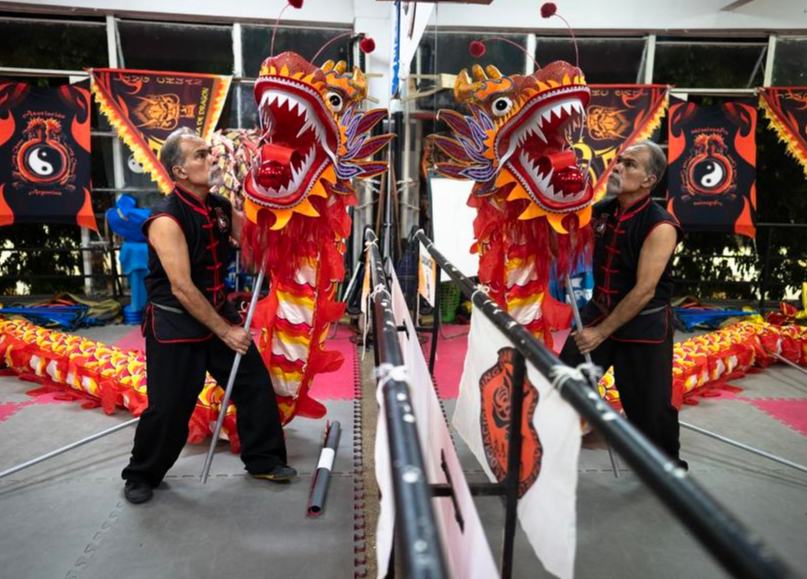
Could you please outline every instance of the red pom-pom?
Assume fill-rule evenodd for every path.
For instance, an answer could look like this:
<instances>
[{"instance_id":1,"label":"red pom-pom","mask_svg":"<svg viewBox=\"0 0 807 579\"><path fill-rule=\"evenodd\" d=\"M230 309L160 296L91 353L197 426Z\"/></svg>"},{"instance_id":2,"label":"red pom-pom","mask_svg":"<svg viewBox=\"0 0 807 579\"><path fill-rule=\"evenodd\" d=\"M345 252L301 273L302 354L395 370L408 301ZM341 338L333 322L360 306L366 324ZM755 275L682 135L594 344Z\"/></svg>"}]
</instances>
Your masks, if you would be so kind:
<instances>
[{"instance_id":1,"label":"red pom-pom","mask_svg":"<svg viewBox=\"0 0 807 579\"><path fill-rule=\"evenodd\" d=\"M359 44L359 47L362 52L366 54L372 53L375 49L375 41L371 37L367 36L362 38Z\"/></svg>"},{"instance_id":2,"label":"red pom-pom","mask_svg":"<svg viewBox=\"0 0 807 579\"><path fill-rule=\"evenodd\" d=\"M471 56L475 58L480 58L485 55L486 51L486 47L484 43L478 40L474 40L469 43L468 49Z\"/></svg>"},{"instance_id":3,"label":"red pom-pom","mask_svg":"<svg viewBox=\"0 0 807 579\"><path fill-rule=\"evenodd\" d=\"M556 4L552 2L545 2L540 9L541 16L544 18L548 18L556 14L557 8Z\"/></svg>"},{"instance_id":4,"label":"red pom-pom","mask_svg":"<svg viewBox=\"0 0 807 579\"><path fill-rule=\"evenodd\" d=\"M289 5L293 8L298 9L302 8L303 4L303 0L287 0Z\"/></svg>"}]
</instances>

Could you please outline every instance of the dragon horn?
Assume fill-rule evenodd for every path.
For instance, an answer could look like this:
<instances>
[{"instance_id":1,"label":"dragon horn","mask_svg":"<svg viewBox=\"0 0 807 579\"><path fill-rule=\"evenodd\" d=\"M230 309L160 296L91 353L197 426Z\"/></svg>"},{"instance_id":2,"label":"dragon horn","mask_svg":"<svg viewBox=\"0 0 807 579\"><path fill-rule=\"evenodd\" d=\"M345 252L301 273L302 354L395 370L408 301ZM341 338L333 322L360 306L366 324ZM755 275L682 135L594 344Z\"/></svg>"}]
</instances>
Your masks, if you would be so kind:
<instances>
[{"instance_id":1,"label":"dragon horn","mask_svg":"<svg viewBox=\"0 0 807 579\"><path fill-rule=\"evenodd\" d=\"M353 83L360 84L364 84L366 79L366 78L362 70L358 66L354 66L353 71L353 75L352 79Z\"/></svg>"},{"instance_id":2,"label":"dragon horn","mask_svg":"<svg viewBox=\"0 0 807 579\"><path fill-rule=\"evenodd\" d=\"M344 73L347 67L347 63L341 60L336 63L334 67L334 71L339 74L340 74Z\"/></svg>"},{"instance_id":3,"label":"dragon horn","mask_svg":"<svg viewBox=\"0 0 807 579\"><path fill-rule=\"evenodd\" d=\"M327 73L328 72L333 68L335 63L333 61L329 59L324 63L321 67L322 70Z\"/></svg>"},{"instance_id":4,"label":"dragon horn","mask_svg":"<svg viewBox=\"0 0 807 579\"><path fill-rule=\"evenodd\" d=\"M496 66L492 65L486 65L485 69L490 79L497 79L502 78L502 74Z\"/></svg>"},{"instance_id":5,"label":"dragon horn","mask_svg":"<svg viewBox=\"0 0 807 579\"><path fill-rule=\"evenodd\" d=\"M454 93L455 99L459 102L465 102L473 90L473 83L470 77L469 77L467 69L462 69L456 77L454 88Z\"/></svg>"},{"instance_id":6,"label":"dragon horn","mask_svg":"<svg viewBox=\"0 0 807 579\"><path fill-rule=\"evenodd\" d=\"M472 72L473 80L478 82L488 80L488 77L483 68L477 64L472 65Z\"/></svg>"}]
</instances>

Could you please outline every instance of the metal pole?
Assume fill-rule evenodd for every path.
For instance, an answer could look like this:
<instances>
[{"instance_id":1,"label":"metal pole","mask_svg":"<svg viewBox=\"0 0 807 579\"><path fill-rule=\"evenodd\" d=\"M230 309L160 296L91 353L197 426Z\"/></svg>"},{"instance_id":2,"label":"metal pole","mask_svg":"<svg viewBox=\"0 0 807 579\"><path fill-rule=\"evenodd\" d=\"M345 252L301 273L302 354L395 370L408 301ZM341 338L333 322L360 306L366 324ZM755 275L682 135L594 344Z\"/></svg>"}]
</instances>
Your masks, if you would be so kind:
<instances>
[{"instance_id":1,"label":"metal pole","mask_svg":"<svg viewBox=\"0 0 807 579\"><path fill-rule=\"evenodd\" d=\"M0 478L2 478L29 467L83 445L113 433L117 431L132 425L140 421L138 417L105 430L65 446L34 459L28 461L0 472Z\"/></svg>"},{"instance_id":2,"label":"metal pole","mask_svg":"<svg viewBox=\"0 0 807 579\"><path fill-rule=\"evenodd\" d=\"M710 437L766 458L807 473L807 467L782 458L778 456L758 449L696 426L679 420L681 426L699 433Z\"/></svg>"},{"instance_id":3,"label":"metal pole","mask_svg":"<svg viewBox=\"0 0 807 579\"><path fill-rule=\"evenodd\" d=\"M339 443L341 428L341 424L337 421L329 425L320 455L317 467L312 478L312 488L307 507L307 516L312 517L317 517L321 515L324 509L329 485L330 477Z\"/></svg>"},{"instance_id":4,"label":"metal pole","mask_svg":"<svg viewBox=\"0 0 807 579\"><path fill-rule=\"evenodd\" d=\"M515 532L517 521L517 511L521 464L522 437L521 428L523 409L523 396L526 367L524 356L516 350L513 354L510 398L511 404L510 414L507 474L504 483L506 489L505 502L505 519L501 574L502 579L511 579L513 570L513 557Z\"/></svg>"},{"instance_id":5,"label":"metal pole","mask_svg":"<svg viewBox=\"0 0 807 579\"><path fill-rule=\"evenodd\" d=\"M772 227L768 229L767 244L765 254L765 260L763 264L762 271L760 291L759 312L764 315L764 310L766 302L766 294L769 276L771 251L774 228Z\"/></svg>"},{"instance_id":6,"label":"metal pole","mask_svg":"<svg viewBox=\"0 0 807 579\"><path fill-rule=\"evenodd\" d=\"M221 429L234 384L235 379L242 357L241 353L236 353L226 387L224 396L221 401L220 409L208 452L205 460L201 475L202 484L206 483L214 454L216 445ZM265 276L265 264L262 264L260 271L254 287L244 327L247 332L250 330L252 319Z\"/></svg>"},{"instance_id":7,"label":"metal pole","mask_svg":"<svg viewBox=\"0 0 807 579\"><path fill-rule=\"evenodd\" d=\"M687 527L730 574L740 577L764 579L795 577L795 573L755 534L749 530L716 501L670 458L665 455L631 424L617 413L591 389L587 382L575 378L563 364L525 329L482 292L435 248L432 241L420 230L416 235L442 268L473 302L512 343L538 371L556 381L559 394L584 418L603 434L647 485L665 504L673 515Z\"/></svg>"},{"instance_id":8,"label":"metal pole","mask_svg":"<svg viewBox=\"0 0 807 579\"><path fill-rule=\"evenodd\" d=\"M396 556L399 552L404 577L408 579L436 579L448 577L440 537L436 523L429 485L408 383L397 376L395 370L405 366L398 340L398 330L391 308L391 296L388 288L375 233L368 230L365 235L370 253L370 268L373 288L383 287L378 291L374 291L373 316L377 371L385 367L389 368L385 375L378 375L387 427L395 510Z\"/></svg>"},{"instance_id":9,"label":"metal pole","mask_svg":"<svg viewBox=\"0 0 807 579\"><path fill-rule=\"evenodd\" d=\"M434 369L436 360L437 342L439 335L439 329L441 321L441 303L440 288L442 272L442 268L438 268L435 284L435 304L433 304L433 322L431 334L430 354L429 361L429 371L430 375L434 376Z\"/></svg>"},{"instance_id":10,"label":"metal pole","mask_svg":"<svg viewBox=\"0 0 807 579\"><path fill-rule=\"evenodd\" d=\"M568 274L565 278L566 292L571 305L577 329L580 332L583 328L583 324L574 294L572 284ZM586 361L592 368L592 375L586 375L593 390L598 393L598 382L600 378L593 369L593 363L591 355L589 352L583 354ZM615 479L620 477L619 471L613 451L609 443L606 441L607 448Z\"/></svg>"},{"instance_id":11,"label":"metal pole","mask_svg":"<svg viewBox=\"0 0 807 579\"><path fill-rule=\"evenodd\" d=\"M767 352L774 356L778 360L796 369L802 373L807 374L807 369L806 369L791 361L784 357L780 354L772 352Z\"/></svg>"}]
</instances>

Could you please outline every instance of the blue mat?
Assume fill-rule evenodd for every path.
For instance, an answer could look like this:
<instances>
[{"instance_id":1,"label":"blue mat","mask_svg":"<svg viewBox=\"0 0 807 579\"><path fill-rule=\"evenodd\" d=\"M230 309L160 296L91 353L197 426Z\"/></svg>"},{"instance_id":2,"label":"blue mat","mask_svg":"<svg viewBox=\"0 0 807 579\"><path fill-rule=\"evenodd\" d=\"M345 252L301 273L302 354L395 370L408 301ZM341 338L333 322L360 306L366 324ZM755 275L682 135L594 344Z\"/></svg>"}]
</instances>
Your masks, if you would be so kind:
<instances>
[{"instance_id":1,"label":"blue mat","mask_svg":"<svg viewBox=\"0 0 807 579\"><path fill-rule=\"evenodd\" d=\"M677 307L672 309L676 317L687 331L690 331L696 327L701 327L711 329L717 329L727 318L754 315L758 312L751 311L715 309L713 308L687 308Z\"/></svg>"}]
</instances>

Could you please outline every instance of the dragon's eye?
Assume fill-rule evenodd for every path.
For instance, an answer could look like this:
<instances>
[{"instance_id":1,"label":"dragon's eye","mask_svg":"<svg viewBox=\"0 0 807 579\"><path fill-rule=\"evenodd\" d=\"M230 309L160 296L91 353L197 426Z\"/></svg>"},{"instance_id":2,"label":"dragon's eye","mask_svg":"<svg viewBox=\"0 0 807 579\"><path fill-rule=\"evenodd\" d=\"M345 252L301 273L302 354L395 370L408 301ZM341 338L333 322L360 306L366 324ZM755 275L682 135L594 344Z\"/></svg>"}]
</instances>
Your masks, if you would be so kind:
<instances>
[{"instance_id":1,"label":"dragon's eye","mask_svg":"<svg viewBox=\"0 0 807 579\"><path fill-rule=\"evenodd\" d=\"M492 104L492 112L495 116L500 117L506 115L512 109L513 105L513 101L508 97L503 96L495 99Z\"/></svg>"},{"instance_id":2,"label":"dragon's eye","mask_svg":"<svg viewBox=\"0 0 807 579\"><path fill-rule=\"evenodd\" d=\"M334 113L338 113L342 111L343 105L343 99L341 95L335 92L328 92L326 95L326 100L330 108Z\"/></svg>"}]
</instances>

